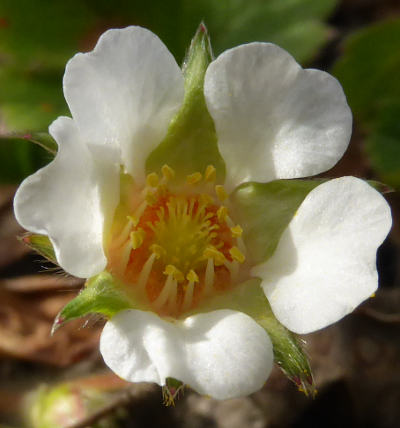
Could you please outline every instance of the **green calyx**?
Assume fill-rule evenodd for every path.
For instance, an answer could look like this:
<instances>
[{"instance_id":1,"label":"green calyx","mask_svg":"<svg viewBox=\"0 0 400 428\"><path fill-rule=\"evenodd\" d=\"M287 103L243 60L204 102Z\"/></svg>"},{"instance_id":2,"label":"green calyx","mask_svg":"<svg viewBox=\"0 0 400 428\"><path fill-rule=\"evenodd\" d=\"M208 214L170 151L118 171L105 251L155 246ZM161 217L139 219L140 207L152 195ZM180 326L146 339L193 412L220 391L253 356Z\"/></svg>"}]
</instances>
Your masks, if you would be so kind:
<instances>
[{"instance_id":1,"label":"green calyx","mask_svg":"<svg viewBox=\"0 0 400 428\"><path fill-rule=\"evenodd\" d=\"M207 108L203 90L205 73L209 64L212 60L212 52L207 30L204 24L200 25L192 41L182 68L185 81L185 94L183 103L180 110L171 122L166 136L160 144L149 156L146 163L147 172L158 172L165 163L176 171L176 179L181 180L196 171L204 172L208 165L215 165L217 172L217 182L223 182L225 174L225 165L217 146L217 137L213 120L210 115Z\"/></svg>"},{"instance_id":2,"label":"green calyx","mask_svg":"<svg viewBox=\"0 0 400 428\"><path fill-rule=\"evenodd\" d=\"M87 280L85 286L77 296L73 299L63 308L54 321L52 329L52 335L60 327L67 322L84 316L90 314L99 314L110 318L117 313L123 310L132 308L139 309L145 309L131 300L109 272L103 272Z\"/></svg>"}]
</instances>

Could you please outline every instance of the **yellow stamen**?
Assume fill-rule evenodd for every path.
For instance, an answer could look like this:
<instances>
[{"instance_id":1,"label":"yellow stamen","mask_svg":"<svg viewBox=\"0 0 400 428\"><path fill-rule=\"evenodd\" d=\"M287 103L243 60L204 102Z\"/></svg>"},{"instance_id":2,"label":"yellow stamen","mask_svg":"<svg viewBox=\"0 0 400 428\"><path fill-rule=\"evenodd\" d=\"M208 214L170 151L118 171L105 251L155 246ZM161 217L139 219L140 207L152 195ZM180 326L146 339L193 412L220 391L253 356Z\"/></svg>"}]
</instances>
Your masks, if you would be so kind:
<instances>
[{"instance_id":1,"label":"yellow stamen","mask_svg":"<svg viewBox=\"0 0 400 428\"><path fill-rule=\"evenodd\" d=\"M162 272L166 275L172 275L173 278L179 282L185 281L184 280L184 276L180 270L178 269L173 265L170 264L166 266L164 272Z\"/></svg>"},{"instance_id":2,"label":"yellow stamen","mask_svg":"<svg viewBox=\"0 0 400 428\"><path fill-rule=\"evenodd\" d=\"M210 258L214 260L216 266L218 266L223 265L226 260L226 259L223 253L219 251L214 247L209 246L211 247L207 247L204 251L203 256L206 260Z\"/></svg>"},{"instance_id":3,"label":"yellow stamen","mask_svg":"<svg viewBox=\"0 0 400 428\"><path fill-rule=\"evenodd\" d=\"M221 205L217 212L217 215L219 222L225 222L228 214L228 210L227 207Z\"/></svg>"},{"instance_id":4,"label":"yellow stamen","mask_svg":"<svg viewBox=\"0 0 400 428\"><path fill-rule=\"evenodd\" d=\"M232 237L237 238L242 236L243 230L240 225L235 225L237 226L231 227Z\"/></svg>"},{"instance_id":5,"label":"yellow stamen","mask_svg":"<svg viewBox=\"0 0 400 428\"><path fill-rule=\"evenodd\" d=\"M202 175L200 172L196 172L192 174L187 176L187 183L190 184L194 185L199 183L202 179Z\"/></svg>"},{"instance_id":6,"label":"yellow stamen","mask_svg":"<svg viewBox=\"0 0 400 428\"><path fill-rule=\"evenodd\" d=\"M132 247L134 250L140 247L143 243L144 237L145 237L145 233L143 229L141 228L139 228L139 229L130 233L130 238L132 246Z\"/></svg>"},{"instance_id":7,"label":"yellow stamen","mask_svg":"<svg viewBox=\"0 0 400 428\"><path fill-rule=\"evenodd\" d=\"M159 181L159 177L158 177L157 173L153 172L149 174L148 174L146 178L146 182L147 186L153 187L157 187Z\"/></svg>"},{"instance_id":8,"label":"yellow stamen","mask_svg":"<svg viewBox=\"0 0 400 428\"><path fill-rule=\"evenodd\" d=\"M236 260L240 263L242 263L245 261L245 257L241 251L236 247L232 247L229 251L229 252L234 260Z\"/></svg>"},{"instance_id":9,"label":"yellow stamen","mask_svg":"<svg viewBox=\"0 0 400 428\"><path fill-rule=\"evenodd\" d=\"M216 185L215 187L215 191L217 195L217 196L221 202L225 201L228 197L228 195L225 190L223 186L221 185Z\"/></svg>"},{"instance_id":10,"label":"yellow stamen","mask_svg":"<svg viewBox=\"0 0 400 428\"><path fill-rule=\"evenodd\" d=\"M186 278L188 281L195 282L199 282L199 278L197 274L196 274L194 270L190 270L188 274L187 273Z\"/></svg>"},{"instance_id":11,"label":"yellow stamen","mask_svg":"<svg viewBox=\"0 0 400 428\"><path fill-rule=\"evenodd\" d=\"M165 249L161 246L157 244L152 244L149 248L151 252L155 254L157 259L158 259L166 254L166 253Z\"/></svg>"},{"instance_id":12,"label":"yellow stamen","mask_svg":"<svg viewBox=\"0 0 400 428\"><path fill-rule=\"evenodd\" d=\"M175 175L175 171L170 167L166 164L162 166L161 171L163 176L167 181L173 179Z\"/></svg>"},{"instance_id":13,"label":"yellow stamen","mask_svg":"<svg viewBox=\"0 0 400 428\"><path fill-rule=\"evenodd\" d=\"M216 170L214 166L212 165L208 165L205 172L204 176L204 180L207 182L211 182L215 181L216 177Z\"/></svg>"}]
</instances>

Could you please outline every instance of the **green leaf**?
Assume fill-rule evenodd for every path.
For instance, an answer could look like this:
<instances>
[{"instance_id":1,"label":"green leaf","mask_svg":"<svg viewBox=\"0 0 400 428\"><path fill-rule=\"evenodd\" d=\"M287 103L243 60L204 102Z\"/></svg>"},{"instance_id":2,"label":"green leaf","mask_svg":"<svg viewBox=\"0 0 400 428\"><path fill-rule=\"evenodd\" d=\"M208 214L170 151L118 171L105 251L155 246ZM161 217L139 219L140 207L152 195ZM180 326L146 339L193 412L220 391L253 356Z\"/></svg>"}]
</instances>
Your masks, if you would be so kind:
<instances>
[{"instance_id":1,"label":"green leaf","mask_svg":"<svg viewBox=\"0 0 400 428\"><path fill-rule=\"evenodd\" d=\"M333 72L342 84L350 105L356 118L362 121L366 127L369 127L369 122L376 119L377 113L390 101L397 101L400 97L400 80L398 76L400 65L400 18L380 23L366 28L350 36L344 43L344 54L334 66Z\"/></svg>"},{"instance_id":2,"label":"green leaf","mask_svg":"<svg viewBox=\"0 0 400 428\"><path fill-rule=\"evenodd\" d=\"M216 51L220 52L226 49L246 42L261 41L273 42L288 50L301 64L310 60L327 40L329 36L329 28L321 22L332 12L338 0L251 0L221 0L217 2L209 0L209 10L203 15L213 34L215 33L215 43Z\"/></svg>"},{"instance_id":3,"label":"green leaf","mask_svg":"<svg viewBox=\"0 0 400 428\"><path fill-rule=\"evenodd\" d=\"M251 279L239 285L231 292L216 296L199 307L196 312L203 312L221 309L230 309L242 312L250 316L266 330L273 344L274 356L275 361L286 375L307 395L315 395L315 387L309 363L306 355L303 351L299 341L295 335L288 330L275 318L268 301L261 288L259 279Z\"/></svg>"},{"instance_id":4,"label":"green leaf","mask_svg":"<svg viewBox=\"0 0 400 428\"><path fill-rule=\"evenodd\" d=\"M93 24L95 16L88 6L90 2L74 0L69 1L23 0L16 2L12 0L1 0L0 5L0 15L4 23L1 28L0 49L10 55L23 66L38 65L44 64L53 66L58 65L63 67L70 56L71 51L79 48L79 40L89 26Z\"/></svg>"},{"instance_id":5,"label":"green leaf","mask_svg":"<svg viewBox=\"0 0 400 428\"><path fill-rule=\"evenodd\" d=\"M345 43L343 56L334 67L334 72L341 82L347 95L349 103L367 136L365 148L372 166L384 181L395 187L400 188L400 128L399 124L400 110L400 81L399 77L400 63L400 19L382 22L364 29L349 37Z\"/></svg>"},{"instance_id":6,"label":"green leaf","mask_svg":"<svg viewBox=\"0 0 400 428\"><path fill-rule=\"evenodd\" d=\"M0 157L3 161L0 171L0 182L5 183L18 183L26 177L45 165L52 160L53 156L45 152L30 140L24 137L22 138L14 136L9 137L0 135Z\"/></svg>"},{"instance_id":7,"label":"green leaf","mask_svg":"<svg viewBox=\"0 0 400 428\"><path fill-rule=\"evenodd\" d=\"M371 133L367 138L365 147L372 165L385 182L399 189L400 187L400 103L393 103L382 108L376 120L374 128Z\"/></svg>"},{"instance_id":8,"label":"green leaf","mask_svg":"<svg viewBox=\"0 0 400 428\"><path fill-rule=\"evenodd\" d=\"M48 128L49 124L58 116L68 114L67 106L63 98L62 87L62 80L63 68L56 70L49 70L41 66L30 70L10 66L0 68L0 112L5 125L6 132L20 132L25 130L36 131L42 131Z\"/></svg>"},{"instance_id":9,"label":"green leaf","mask_svg":"<svg viewBox=\"0 0 400 428\"><path fill-rule=\"evenodd\" d=\"M252 263L256 264L264 261L272 255L283 232L296 212L298 208L310 191L323 182L325 180L278 180L267 183L247 183L241 186L232 194L231 198L234 208L235 220L243 227L244 233L243 237L251 259Z\"/></svg>"},{"instance_id":10,"label":"green leaf","mask_svg":"<svg viewBox=\"0 0 400 428\"><path fill-rule=\"evenodd\" d=\"M207 68L212 59L211 46L205 26L201 24L191 44L183 69L185 80L185 94L182 107L170 124L167 135L157 148L148 157L146 167L148 172L159 172L164 163L175 169L178 180L197 171L204 172L208 165L213 165L217 171L217 181L222 182L225 174L225 166L217 147L217 138L214 123L207 109L203 92L204 76Z\"/></svg>"},{"instance_id":11,"label":"green leaf","mask_svg":"<svg viewBox=\"0 0 400 428\"><path fill-rule=\"evenodd\" d=\"M86 315L95 313L103 315L109 318L121 311L125 309L136 308L140 308L140 306L135 304L123 291L120 286L114 279L111 274L107 272L103 272L98 275L87 280L85 286L79 294L65 306L57 316L54 322L52 330L52 334L62 325L69 321Z\"/></svg>"},{"instance_id":12,"label":"green leaf","mask_svg":"<svg viewBox=\"0 0 400 428\"><path fill-rule=\"evenodd\" d=\"M31 233L27 233L20 239L32 249L51 262L55 264L58 263L56 258L54 249L52 244L47 236L38 234Z\"/></svg>"},{"instance_id":13,"label":"green leaf","mask_svg":"<svg viewBox=\"0 0 400 428\"><path fill-rule=\"evenodd\" d=\"M43 0L1 0L0 5L0 49L2 53L2 72L0 76L0 108L7 130L44 130L58 116L68 112L62 96L62 76L66 62L77 52L91 50L100 34L108 28L125 26L134 23L148 28L156 33L173 53L179 62L183 58L189 41L199 22L204 20L210 27L218 54L227 49L243 43L257 41L268 41L276 43L289 51L302 63L309 61L329 38L329 28L323 23L337 4L337 0L204 0L197 1L167 0L154 0L149 4L143 2L120 0L53 1Z\"/></svg>"}]
</instances>

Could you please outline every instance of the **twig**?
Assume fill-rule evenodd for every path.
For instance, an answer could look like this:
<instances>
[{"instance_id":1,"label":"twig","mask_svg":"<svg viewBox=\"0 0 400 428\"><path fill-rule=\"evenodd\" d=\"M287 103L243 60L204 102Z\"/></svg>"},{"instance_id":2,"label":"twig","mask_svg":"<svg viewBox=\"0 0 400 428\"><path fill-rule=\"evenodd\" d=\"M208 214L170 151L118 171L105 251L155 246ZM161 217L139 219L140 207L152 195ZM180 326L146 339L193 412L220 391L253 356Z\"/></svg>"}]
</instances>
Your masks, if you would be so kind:
<instances>
[{"instance_id":1,"label":"twig","mask_svg":"<svg viewBox=\"0 0 400 428\"><path fill-rule=\"evenodd\" d=\"M90 427L100 420L112 413L119 408L126 406L133 403L137 405L147 400L155 393L160 390L155 385L149 384L138 384L126 390L112 401L112 402L93 413L75 423L69 425L65 428L85 428Z\"/></svg>"}]
</instances>

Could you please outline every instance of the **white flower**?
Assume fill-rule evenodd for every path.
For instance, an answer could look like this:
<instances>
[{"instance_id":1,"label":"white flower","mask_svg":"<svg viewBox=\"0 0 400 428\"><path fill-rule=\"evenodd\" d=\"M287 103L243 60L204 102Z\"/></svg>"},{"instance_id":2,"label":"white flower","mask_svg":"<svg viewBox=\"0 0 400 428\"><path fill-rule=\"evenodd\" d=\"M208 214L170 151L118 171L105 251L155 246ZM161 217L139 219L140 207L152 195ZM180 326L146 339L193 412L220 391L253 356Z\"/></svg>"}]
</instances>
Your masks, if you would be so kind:
<instances>
[{"instance_id":1,"label":"white flower","mask_svg":"<svg viewBox=\"0 0 400 428\"><path fill-rule=\"evenodd\" d=\"M260 388L267 379L273 363L272 345L266 331L247 314L228 309L196 314L201 304L215 294L229 294L238 284L255 276L261 278L261 285L278 320L293 332L307 333L324 327L348 314L377 289L376 251L391 227L390 210L382 195L358 178L346 177L322 183L308 194L282 236L272 257L254 266L250 263L241 233L249 226L235 224L235 207L220 184L214 187L215 170L211 165L204 171L193 171L184 182L173 179L175 171L167 166L146 176L145 161L167 134L169 124L181 107L184 97L184 78L172 55L154 34L138 26L104 32L93 52L75 55L68 63L64 78L64 93L73 118L60 117L49 128L60 147L55 161L22 182L15 199L15 212L18 220L27 230L50 236L59 263L66 271L79 277L92 277L107 268L146 310L132 309L119 312L105 325L100 346L104 359L111 369L127 380L153 382L164 385L168 376L178 379L200 392L218 398L229 398L248 394ZM208 109L215 124L218 146L226 165L225 189L229 193L243 182L268 182L276 179L306 177L328 170L340 159L347 147L351 132L351 114L339 82L325 72L301 68L287 52L271 43L252 43L226 51L208 66L204 82L204 94Z\"/></svg>"}]
</instances>

